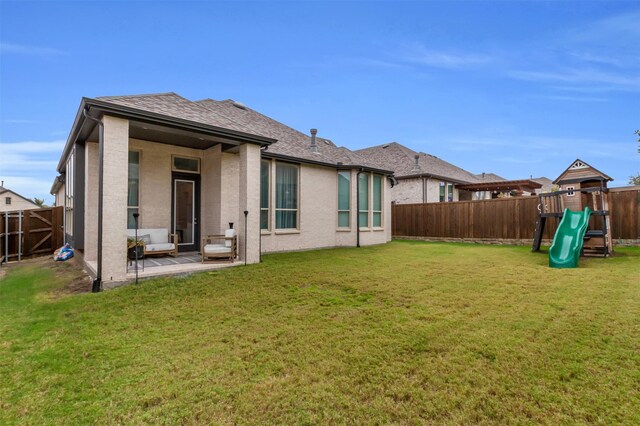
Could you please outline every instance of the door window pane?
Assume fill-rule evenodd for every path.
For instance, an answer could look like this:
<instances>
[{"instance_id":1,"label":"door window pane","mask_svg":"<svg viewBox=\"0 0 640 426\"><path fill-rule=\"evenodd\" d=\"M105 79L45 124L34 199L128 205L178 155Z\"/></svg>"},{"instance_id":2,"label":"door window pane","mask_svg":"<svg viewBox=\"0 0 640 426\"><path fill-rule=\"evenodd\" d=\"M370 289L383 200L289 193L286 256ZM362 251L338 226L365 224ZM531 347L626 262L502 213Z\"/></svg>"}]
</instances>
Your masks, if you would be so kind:
<instances>
[{"instance_id":1,"label":"door window pane","mask_svg":"<svg viewBox=\"0 0 640 426\"><path fill-rule=\"evenodd\" d=\"M175 209L174 226L175 232L178 236L179 244L194 244L194 191L195 181L175 180Z\"/></svg>"}]
</instances>

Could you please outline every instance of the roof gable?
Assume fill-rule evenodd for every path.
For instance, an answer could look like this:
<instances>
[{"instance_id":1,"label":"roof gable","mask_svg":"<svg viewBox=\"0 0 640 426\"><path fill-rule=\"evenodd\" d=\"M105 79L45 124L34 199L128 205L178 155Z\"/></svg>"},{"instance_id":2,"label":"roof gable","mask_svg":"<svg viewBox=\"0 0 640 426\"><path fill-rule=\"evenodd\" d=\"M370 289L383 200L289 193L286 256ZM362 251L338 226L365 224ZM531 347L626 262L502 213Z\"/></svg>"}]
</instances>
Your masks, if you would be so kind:
<instances>
[{"instance_id":1,"label":"roof gable","mask_svg":"<svg viewBox=\"0 0 640 426\"><path fill-rule=\"evenodd\" d=\"M368 157L371 161L375 161L379 167L394 171L395 176L399 178L413 176L428 175L446 180L448 179L452 181L463 183L477 182L478 178L473 174L463 169L432 155L424 153L419 153L397 142L390 143L362 149L354 151L359 154ZM416 154L418 157L418 168L416 168Z\"/></svg>"},{"instance_id":2,"label":"roof gable","mask_svg":"<svg viewBox=\"0 0 640 426\"><path fill-rule=\"evenodd\" d=\"M569 181L592 180L602 180L606 182L614 180L612 178L580 159L576 159L565 171L560 174L561 175L552 182L555 184L561 184Z\"/></svg>"},{"instance_id":3,"label":"roof gable","mask_svg":"<svg viewBox=\"0 0 640 426\"><path fill-rule=\"evenodd\" d=\"M5 197L9 195L10 194L30 203L35 206L40 207L41 207L32 200L17 193L16 192L5 187L0 187L0 196Z\"/></svg>"}]
</instances>

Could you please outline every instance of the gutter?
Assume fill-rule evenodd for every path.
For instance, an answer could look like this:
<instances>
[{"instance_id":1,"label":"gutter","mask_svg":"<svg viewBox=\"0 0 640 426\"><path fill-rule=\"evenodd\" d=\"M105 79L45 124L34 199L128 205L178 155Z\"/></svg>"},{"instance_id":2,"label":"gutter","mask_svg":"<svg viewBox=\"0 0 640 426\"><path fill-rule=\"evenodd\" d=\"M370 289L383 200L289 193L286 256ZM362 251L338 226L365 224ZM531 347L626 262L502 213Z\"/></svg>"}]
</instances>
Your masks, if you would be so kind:
<instances>
[{"instance_id":1,"label":"gutter","mask_svg":"<svg viewBox=\"0 0 640 426\"><path fill-rule=\"evenodd\" d=\"M338 170L350 170L357 169L368 172L389 176L393 176L393 171L354 164L339 164L314 160L274 153L266 151L262 151L262 158L267 158L291 162L294 163L301 163L321 166L335 168Z\"/></svg>"},{"instance_id":2,"label":"gutter","mask_svg":"<svg viewBox=\"0 0 640 426\"><path fill-rule=\"evenodd\" d=\"M102 121L93 117L88 114L89 106L82 110L85 118L95 122L99 127L99 144L98 167L98 210L97 259L96 277L92 284L92 293L100 292L102 289L102 248L103 226L103 180L104 176L103 172L104 136L104 126Z\"/></svg>"}]
</instances>

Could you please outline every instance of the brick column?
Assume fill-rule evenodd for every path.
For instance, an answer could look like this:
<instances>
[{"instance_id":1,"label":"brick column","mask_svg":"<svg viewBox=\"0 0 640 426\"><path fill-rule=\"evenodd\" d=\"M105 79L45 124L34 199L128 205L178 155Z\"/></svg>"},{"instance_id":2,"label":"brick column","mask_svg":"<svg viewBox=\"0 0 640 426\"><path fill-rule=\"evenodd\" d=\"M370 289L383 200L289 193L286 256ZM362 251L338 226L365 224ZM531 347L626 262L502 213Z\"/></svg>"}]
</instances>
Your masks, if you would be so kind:
<instances>
[{"instance_id":1,"label":"brick column","mask_svg":"<svg viewBox=\"0 0 640 426\"><path fill-rule=\"evenodd\" d=\"M85 261L96 261L97 257L97 241L98 219L98 143L92 142L86 142L85 147L85 191L84 226L84 257Z\"/></svg>"},{"instance_id":2,"label":"brick column","mask_svg":"<svg viewBox=\"0 0 640 426\"><path fill-rule=\"evenodd\" d=\"M259 145L245 144L240 146L239 183L239 210L238 214L239 244L239 252L240 258L244 260L245 248L245 232L247 244L246 251L247 263L255 263L259 262L260 254L260 164L261 154ZM244 212L246 209L249 213L247 219L247 228L245 229L245 223Z\"/></svg>"},{"instance_id":3,"label":"brick column","mask_svg":"<svg viewBox=\"0 0 640 426\"><path fill-rule=\"evenodd\" d=\"M102 242L102 280L105 286L109 286L110 282L122 281L126 279L127 226L128 184L128 156L129 134L129 120L107 116L103 116L104 125L103 178L103 204L102 219L103 223Z\"/></svg>"}]
</instances>

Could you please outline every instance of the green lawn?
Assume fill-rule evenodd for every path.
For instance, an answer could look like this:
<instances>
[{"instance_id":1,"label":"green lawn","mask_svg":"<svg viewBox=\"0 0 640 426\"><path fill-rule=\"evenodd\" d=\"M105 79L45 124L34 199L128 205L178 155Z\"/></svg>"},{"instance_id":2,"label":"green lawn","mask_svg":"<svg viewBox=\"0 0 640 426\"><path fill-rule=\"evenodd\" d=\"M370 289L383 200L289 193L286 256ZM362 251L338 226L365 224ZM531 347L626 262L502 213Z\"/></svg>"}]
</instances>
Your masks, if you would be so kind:
<instances>
[{"instance_id":1,"label":"green lawn","mask_svg":"<svg viewBox=\"0 0 640 426\"><path fill-rule=\"evenodd\" d=\"M66 294L61 290L75 273L69 265L44 262L12 268L0 283L0 424L151 423L221 424L522 423L640 423L640 249L621 249L611 259L582 259L578 270L548 269L546 253L531 253L529 248L412 242L394 242L383 246L326 250L264 256L262 264L170 279L156 279L99 294Z\"/></svg>"}]
</instances>

